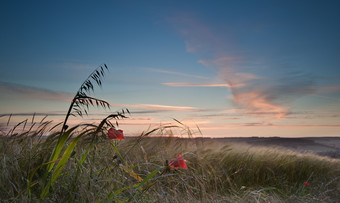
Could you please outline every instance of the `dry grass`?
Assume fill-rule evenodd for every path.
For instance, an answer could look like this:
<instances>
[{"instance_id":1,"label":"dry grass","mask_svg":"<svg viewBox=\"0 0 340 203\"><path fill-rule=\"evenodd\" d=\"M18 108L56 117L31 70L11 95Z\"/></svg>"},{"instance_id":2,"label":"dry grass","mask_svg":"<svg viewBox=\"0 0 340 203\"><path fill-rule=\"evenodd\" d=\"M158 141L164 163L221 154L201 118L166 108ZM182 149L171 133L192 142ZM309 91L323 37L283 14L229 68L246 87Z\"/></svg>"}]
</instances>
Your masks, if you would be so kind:
<instances>
[{"instance_id":1,"label":"dry grass","mask_svg":"<svg viewBox=\"0 0 340 203\"><path fill-rule=\"evenodd\" d=\"M42 137L38 136L32 137L34 131L27 133L22 133L11 137L2 135L0 139L0 198L2 202L43 200L55 202L76 201L86 201L93 202L97 201L136 202L338 202L340 192L340 161L311 154L301 154L291 151L245 145L229 144L223 145L212 142L204 142L198 139L163 138L129 138L119 141L108 140L105 134L99 134L93 143L93 135L89 133L82 136L63 170L49 190L48 196L42 198L41 193L46 183L46 167L39 167L34 174L34 169L50 160L51 154L58 141L57 136ZM165 161L174 158L179 153L186 160L189 170L173 169L167 174L166 170ZM28 183L31 175L35 184L28 189ZM82 164L80 164L83 156L88 151L88 155ZM140 183L137 176L147 181ZM310 186L304 186L305 180L309 182ZM64 146L69 146L72 138Z\"/></svg>"}]
</instances>

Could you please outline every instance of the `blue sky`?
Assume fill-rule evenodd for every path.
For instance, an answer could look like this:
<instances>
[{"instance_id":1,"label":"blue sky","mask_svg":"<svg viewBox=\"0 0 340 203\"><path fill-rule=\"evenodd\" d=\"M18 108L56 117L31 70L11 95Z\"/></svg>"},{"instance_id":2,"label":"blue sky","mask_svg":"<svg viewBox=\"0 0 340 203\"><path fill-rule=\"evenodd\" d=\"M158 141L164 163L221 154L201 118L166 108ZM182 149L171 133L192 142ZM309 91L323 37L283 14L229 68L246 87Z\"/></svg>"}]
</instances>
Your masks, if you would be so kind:
<instances>
[{"instance_id":1,"label":"blue sky","mask_svg":"<svg viewBox=\"0 0 340 203\"><path fill-rule=\"evenodd\" d=\"M2 29L0 33L0 94L0 114L16 113L20 115L30 113L63 114L67 110L68 102L91 71L103 63L107 64L110 69L105 78L102 90L98 87L94 95L110 102L115 110L126 107L132 111L131 119L124 121L122 125L128 134L136 134L149 126L169 122L173 117L192 126L199 125L205 136L339 136L340 98L340 17L338 1L153 1L2 1L0 8L0 21ZM90 112L99 119L110 112L94 110ZM75 117L73 123L82 122ZM63 117L50 117L57 120Z\"/></svg>"}]
</instances>

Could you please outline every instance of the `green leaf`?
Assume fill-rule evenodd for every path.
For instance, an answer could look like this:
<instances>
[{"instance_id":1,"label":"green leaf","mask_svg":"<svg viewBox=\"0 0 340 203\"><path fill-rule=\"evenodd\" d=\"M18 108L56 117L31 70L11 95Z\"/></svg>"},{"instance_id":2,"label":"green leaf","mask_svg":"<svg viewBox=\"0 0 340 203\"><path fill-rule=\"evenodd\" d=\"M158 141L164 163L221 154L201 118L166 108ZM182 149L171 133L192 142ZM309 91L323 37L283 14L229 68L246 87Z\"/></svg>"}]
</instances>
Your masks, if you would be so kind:
<instances>
[{"instance_id":1,"label":"green leaf","mask_svg":"<svg viewBox=\"0 0 340 203\"><path fill-rule=\"evenodd\" d=\"M60 139L59 140L57 146L56 146L52 155L50 159L50 161L53 161L57 159L69 136L78 126L74 126L76 127L73 127L64 133ZM55 163L51 163L47 168L47 172L50 172L52 169Z\"/></svg>"},{"instance_id":2,"label":"green leaf","mask_svg":"<svg viewBox=\"0 0 340 203\"><path fill-rule=\"evenodd\" d=\"M156 169L150 173L147 177L143 179L144 180L137 185L134 185L135 188L139 188L141 187L148 181L155 176L158 172L164 168L165 167L160 167Z\"/></svg>"},{"instance_id":3,"label":"green leaf","mask_svg":"<svg viewBox=\"0 0 340 203\"><path fill-rule=\"evenodd\" d=\"M122 188L114 192L114 195L118 195L122 192L125 191L125 190L130 188L130 186L129 186Z\"/></svg>"},{"instance_id":4,"label":"green leaf","mask_svg":"<svg viewBox=\"0 0 340 203\"><path fill-rule=\"evenodd\" d=\"M123 161L123 158L121 154L114 144L112 143L110 143L113 148L116 152L122 161Z\"/></svg>"},{"instance_id":5,"label":"green leaf","mask_svg":"<svg viewBox=\"0 0 340 203\"><path fill-rule=\"evenodd\" d=\"M137 185L137 184L133 186L134 188L138 188L144 192L146 190L143 190L142 186L146 183L152 178L161 170L165 167L160 167L158 168L153 171L145 178L144 179L144 180ZM128 201L129 203L135 196L135 194L131 196Z\"/></svg>"},{"instance_id":6,"label":"green leaf","mask_svg":"<svg viewBox=\"0 0 340 203\"><path fill-rule=\"evenodd\" d=\"M41 194L41 198L45 198L48 195L50 186L54 185L53 184L60 174L65 165L69 159L71 155L74 148L81 137L82 136L87 133L93 129L90 129L83 132L77 136L65 150L63 155L61 159L57 165L55 170L53 171L52 176L49 182L45 187L42 193Z\"/></svg>"},{"instance_id":7,"label":"green leaf","mask_svg":"<svg viewBox=\"0 0 340 203\"><path fill-rule=\"evenodd\" d=\"M29 196L31 195L30 188L37 184L37 182L33 183L32 182L33 177L37 170L42 167L46 165L60 161L60 159L55 159L57 160L50 161L42 164L35 168L29 177L27 185L27 192Z\"/></svg>"}]
</instances>

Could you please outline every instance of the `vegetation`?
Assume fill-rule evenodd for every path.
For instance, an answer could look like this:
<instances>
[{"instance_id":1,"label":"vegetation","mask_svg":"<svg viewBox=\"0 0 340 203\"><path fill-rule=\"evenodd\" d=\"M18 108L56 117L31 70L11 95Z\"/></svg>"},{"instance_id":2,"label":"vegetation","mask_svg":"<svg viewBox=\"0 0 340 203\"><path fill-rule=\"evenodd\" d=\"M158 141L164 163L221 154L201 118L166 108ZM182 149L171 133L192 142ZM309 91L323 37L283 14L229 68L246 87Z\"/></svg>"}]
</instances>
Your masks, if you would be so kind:
<instances>
[{"instance_id":1,"label":"vegetation","mask_svg":"<svg viewBox=\"0 0 340 203\"><path fill-rule=\"evenodd\" d=\"M109 107L107 102L90 97L83 92L93 88L92 82L87 79L83 84L73 100L62 127L59 131L61 123L53 126L51 121L34 121L34 116L30 124L26 121L20 123L12 129L0 131L0 202L32 201L61 202L337 202L340 194L340 161L311 154L300 154L295 152L268 148L256 148L243 145L223 145L209 141L192 138L193 132L180 122L176 120L174 125L164 126L144 132L138 137L123 138L123 131L118 130L118 122L110 122L125 118L126 110L109 115L98 124L82 124L67 128L67 118L74 112L80 114L97 101L99 105ZM96 76L90 77L100 85L100 80L104 73L94 71ZM173 135L187 136L188 138L173 137ZM19 126L23 126L24 130L16 130ZM180 157L180 164L176 163L176 158Z\"/></svg>"},{"instance_id":2,"label":"vegetation","mask_svg":"<svg viewBox=\"0 0 340 203\"><path fill-rule=\"evenodd\" d=\"M228 145L221 147L212 142L208 143L198 139L166 138L147 137L127 138L119 141L109 139L105 133L96 135L92 133L99 126L78 126L78 131L74 130L74 136L86 132L82 135L62 170L49 188L48 193L42 194L48 184L45 175L47 169L44 164L48 163L54 148L58 142L58 132L47 137L41 136L34 136L38 129L29 133L23 133L12 136L1 136L0 145L1 162L0 167L0 197L2 202L43 200L46 201L77 201L156 202L214 202L218 201L233 202L337 202L339 194L340 161L309 154L299 154L294 152L267 148L250 148L246 146L234 145ZM164 164L180 153L188 166L188 170L170 168ZM73 136L68 139L63 149L64 151L78 138ZM63 158L59 158L55 163L60 163ZM309 186L303 184L308 181Z\"/></svg>"}]
</instances>

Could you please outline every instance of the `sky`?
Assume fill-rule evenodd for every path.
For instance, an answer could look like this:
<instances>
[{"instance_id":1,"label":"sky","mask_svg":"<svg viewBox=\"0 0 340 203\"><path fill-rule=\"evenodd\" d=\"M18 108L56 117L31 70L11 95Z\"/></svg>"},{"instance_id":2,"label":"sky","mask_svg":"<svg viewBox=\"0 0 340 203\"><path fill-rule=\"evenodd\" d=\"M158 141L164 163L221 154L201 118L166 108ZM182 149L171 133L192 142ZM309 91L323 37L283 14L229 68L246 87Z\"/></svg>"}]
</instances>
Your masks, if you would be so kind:
<instances>
[{"instance_id":1,"label":"sky","mask_svg":"<svg viewBox=\"0 0 340 203\"><path fill-rule=\"evenodd\" d=\"M203 137L315 137L340 136L340 22L339 1L198 1L27 1L5 0L0 2L0 71L0 122L7 123L8 115L12 113L12 125L35 114L42 117L47 114L54 122L62 121L73 97L82 83L93 70L105 63L108 67L102 87L96 87L92 96L108 101L111 105L111 111L91 108L88 116L71 118L70 125L85 122L95 122L122 108L128 108L131 113L128 119L120 121L120 127L128 135L137 135L150 128L174 122L175 118L196 131L198 126Z\"/></svg>"}]
</instances>

